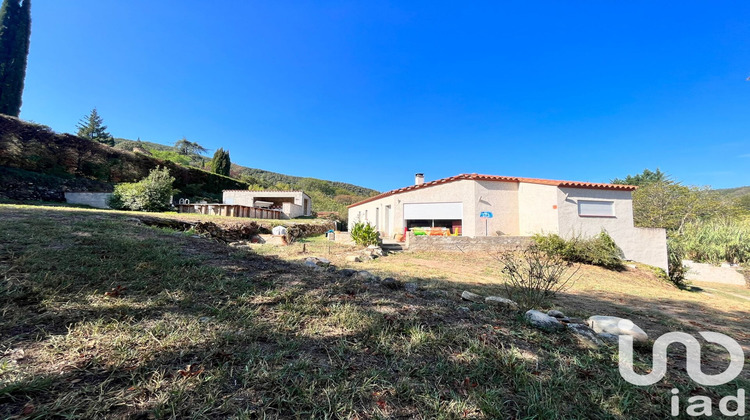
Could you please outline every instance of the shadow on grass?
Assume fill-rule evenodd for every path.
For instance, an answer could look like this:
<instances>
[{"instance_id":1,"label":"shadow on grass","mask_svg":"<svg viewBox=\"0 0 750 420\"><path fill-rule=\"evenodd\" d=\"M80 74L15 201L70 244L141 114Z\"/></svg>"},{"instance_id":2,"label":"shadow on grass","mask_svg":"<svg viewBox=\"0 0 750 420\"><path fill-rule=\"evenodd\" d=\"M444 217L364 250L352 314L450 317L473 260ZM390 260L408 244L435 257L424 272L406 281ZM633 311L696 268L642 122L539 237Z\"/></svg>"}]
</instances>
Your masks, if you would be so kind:
<instances>
[{"instance_id":1,"label":"shadow on grass","mask_svg":"<svg viewBox=\"0 0 750 420\"><path fill-rule=\"evenodd\" d=\"M338 417L548 418L586 416L601 418L663 418L668 408L668 389L631 387L619 377L613 349L586 350L568 333L548 334L527 327L517 314L497 312L479 305L466 312L453 291L443 293L434 280L412 279L432 287L412 293L384 288L376 281L370 282L235 250L217 242L166 233L124 221L122 217L70 220L68 224L17 214L12 223L0 223L0 265L7 276L0 297L3 312L15 314L0 321L0 328L7 346L27 349L27 357L0 376L0 416L9 417L32 405L34 416L121 417L279 417L283 418ZM567 308L607 307L610 315L630 315L639 325L647 320L635 308L656 302L645 300L616 305L601 298L562 294L558 301ZM678 367L671 369L667 379L685 392L694 389ZM104 293L119 284L127 288L123 297L103 297ZM26 235L18 238L19 227Z\"/></svg>"}]
</instances>

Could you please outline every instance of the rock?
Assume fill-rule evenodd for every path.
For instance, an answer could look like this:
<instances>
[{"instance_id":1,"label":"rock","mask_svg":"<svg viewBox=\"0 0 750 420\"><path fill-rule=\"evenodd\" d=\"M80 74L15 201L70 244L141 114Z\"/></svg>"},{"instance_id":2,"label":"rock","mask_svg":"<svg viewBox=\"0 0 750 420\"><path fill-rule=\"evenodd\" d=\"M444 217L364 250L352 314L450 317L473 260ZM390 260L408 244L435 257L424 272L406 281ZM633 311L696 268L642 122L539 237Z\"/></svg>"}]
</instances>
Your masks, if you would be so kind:
<instances>
[{"instance_id":1,"label":"rock","mask_svg":"<svg viewBox=\"0 0 750 420\"><path fill-rule=\"evenodd\" d=\"M212 320L212 317L206 316L204 316L199 318L199 322L203 323L208 322Z\"/></svg>"},{"instance_id":2,"label":"rock","mask_svg":"<svg viewBox=\"0 0 750 420\"><path fill-rule=\"evenodd\" d=\"M272 228L272 234L276 236L286 236L288 231L286 227L282 226L276 226Z\"/></svg>"},{"instance_id":3,"label":"rock","mask_svg":"<svg viewBox=\"0 0 750 420\"><path fill-rule=\"evenodd\" d=\"M606 342L617 344L619 340L617 335L612 334L608 333L601 333L597 335L600 339Z\"/></svg>"},{"instance_id":4,"label":"rock","mask_svg":"<svg viewBox=\"0 0 750 420\"><path fill-rule=\"evenodd\" d=\"M307 267L316 268L318 267L314 260L312 260L308 258L308 259L305 260L305 264Z\"/></svg>"},{"instance_id":5,"label":"rock","mask_svg":"<svg viewBox=\"0 0 750 420\"><path fill-rule=\"evenodd\" d=\"M468 312L471 310L468 307L464 306L461 306L457 307L457 310L463 312Z\"/></svg>"},{"instance_id":6,"label":"rock","mask_svg":"<svg viewBox=\"0 0 750 420\"><path fill-rule=\"evenodd\" d=\"M547 315L557 318L566 318L565 314L563 312L556 310L551 310L547 312Z\"/></svg>"},{"instance_id":7,"label":"rock","mask_svg":"<svg viewBox=\"0 0 750 420\"><path fill-rule=\"evenodd\" d=\"M515 302L509 299L497 296L490 296L485 298L484 302L489 305L505 309L517 310L519 305Z\"/></svg>"},{"instance_id":8,"label":"rock","mask_svg":"<svg viewBox=\"0 0 750 420\"><path fill-rule=\"evenodd\" d=\"M402 286L401 282L393 278L389 277L382 280L381 281L381 285L389 289L394 290L400 289Z\"/></svg>"},{"instance_id":9,"label":"rock","mask_svg":"<svg viewBox=\"0 0 750 420\"><path fill-rule=\"evenodd\" d=\"M586 346L592 348L597 348L603 344L602 340L598 337L596 332L587 326L583 324L567 324L567 328L573 333L574 333L580 342Z\"/></svg>"},{"instance_id":10,"label":"rock","mask_svg":"<svg viewBox=\"0 0 750 420\"><path fill-rule=\"evenodd\" d=\"M357 273L357 271L352 269L341 269L340 271L339 269L339 274L344 277L350 277Z\"/></svg>"},{"instance_id":11,"label":"rock","mask_svg":"<svg viewBox=\"0 0 750 420\"><path fill-rule=\"evenodd\" d=\"M378 277L368 271L364 270L355 273L354 276L356 279L364 281L375 281L379 278Z\"/></svg>"},{"instance_id":12,"label":"rock","mask_svg":"<svg viewBox=\"0 0 750 420\"><path fill-rule=\"evenodd\" d=\"M484 297L483 297L479 295L468 291L464 291L461 295L461 298L465 300L471 301L477 303L484 303Z\"/></svg>"},{"instance_id":13,"label":"rock","mask_svg":"<svg viewBox=\"0 0 750 420\"><path fill-rule=\"evenodd\" d=\"M537 310L530 310L525 313L525 317L528 322L533 326L543 330L550 331L561 330L566 327L557 319Z\"/></svg>"},{"instance_id":14,"label":"rock","mask_svg":"<svg viewBox=\"0 0 750 420\"><path fill-rule=\"evenodd\" d=\"M644 342L648 341L648 336L644 331L630 320L611 316L593 316L588 319L587 323L595 332L612 334L617 336L622 335L629 335L633 337L634 341L639 342Z\"/></svg>"},{"instance_id":15,"label":"rock","mask_svg":"<svg viewBox=\"0 0 750 420\"><path fill-rule=\"evenodd\" d=\"M316 257L308 257L305 261L305 265L313 268L318 267L326 267L330 266L331 262L328 260L324 258Z\"/></svg>"},{"instance_id":16,"label":"rock","mask_svg":"<svg viewBox=\"0 0 750 420\"><path fill-rule=\"evenodd\" d=\"M346 261L349 262L360 262L362 261L361 257L355 255L351 255L346 257Z\"/></svg>"},{"instance_id":17,"label":"rock","mask_svg":"<svg viewBox=\"0 0 750 420\"><path fill-rule=\"evenodd\" d=\"M407 292L412 293L416 293L418 290L418 286L417 284L413 282L409 282L409 283L404 284L404 288Z\"/></svg>"}]
</instances>

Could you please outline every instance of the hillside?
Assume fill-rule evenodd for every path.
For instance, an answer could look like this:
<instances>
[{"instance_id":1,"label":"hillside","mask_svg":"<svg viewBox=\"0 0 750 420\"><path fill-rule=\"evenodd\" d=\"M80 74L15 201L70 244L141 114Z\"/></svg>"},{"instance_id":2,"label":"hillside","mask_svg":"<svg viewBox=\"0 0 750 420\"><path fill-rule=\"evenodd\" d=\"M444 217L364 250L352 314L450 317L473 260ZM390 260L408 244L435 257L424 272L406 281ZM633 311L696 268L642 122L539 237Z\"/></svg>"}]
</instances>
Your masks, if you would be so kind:
<instances>
[{"instance_id":1,"label":"hillside","mask_svg":"<svg viewBox=\"0 0 750 420\"><path fill-rule=\"evenodd\" d=\"M368 197L378 194L378 191L347 183L288 175L244 166L232 163L231 176L251 185L251 188L286 190L298 189L303 190L309 194L313 201L313 210L317 212L322 211L328 211L337 212L342 220L347 217L347 206ZM118 138L114 147L122 150L131 151L135 148L145 149L156 157L168 159L182 165L188 165L208 169L209 157L195 154L188 156L179 155L173 146L143 141L136 141Z\"/></svg>"},{"instance_id":2,"label":"hillside","mask_svg":"<svg viewBox=\"0 0 750 420\"><path fill-rule=\"evenodd\" d=\"M175 178L174 187L180 191L180 195L191 197L217 197L223 189L248 189L248 183L211 173L197 168L183 166L142 154L121 150L69 134L59 134L42 125L25 122L16 118L0 115L0 164L3 181L0 185L0 197L19 200L43 200L57 197L56 201L62 200L64 190L93 191L109 191L115 183L138 181L147 176L150 170L159 166L167 167Z\"/></svg>"},{"instance_id":3,"label":"hillside","mask_svg":"<svg viewBox=\"0 0 750 420\"><path fill-rule=\"evenodd\" d=\"M712 190L712 192L731 199L744 209L750 211L750 186L746 186L742 187Z\"/></svg>"}]
</instances>

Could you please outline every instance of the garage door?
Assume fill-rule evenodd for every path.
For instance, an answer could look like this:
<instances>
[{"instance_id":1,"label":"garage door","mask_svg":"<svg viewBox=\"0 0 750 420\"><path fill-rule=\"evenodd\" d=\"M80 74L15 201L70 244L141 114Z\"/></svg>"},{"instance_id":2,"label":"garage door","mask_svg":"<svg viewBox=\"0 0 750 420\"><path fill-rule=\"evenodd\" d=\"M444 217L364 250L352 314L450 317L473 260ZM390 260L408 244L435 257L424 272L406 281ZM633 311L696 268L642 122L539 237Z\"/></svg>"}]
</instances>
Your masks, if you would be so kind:
<instances>
[{"instance_id":1,"label":"garage door","mask_svg":"<svg viewBox=\"0 0 750 420\"><path fill-rule=\"evenodd\" d=\"M404 219L407 220L462 220L462 203L404 203Z\"/></svg>"}]
</instances>

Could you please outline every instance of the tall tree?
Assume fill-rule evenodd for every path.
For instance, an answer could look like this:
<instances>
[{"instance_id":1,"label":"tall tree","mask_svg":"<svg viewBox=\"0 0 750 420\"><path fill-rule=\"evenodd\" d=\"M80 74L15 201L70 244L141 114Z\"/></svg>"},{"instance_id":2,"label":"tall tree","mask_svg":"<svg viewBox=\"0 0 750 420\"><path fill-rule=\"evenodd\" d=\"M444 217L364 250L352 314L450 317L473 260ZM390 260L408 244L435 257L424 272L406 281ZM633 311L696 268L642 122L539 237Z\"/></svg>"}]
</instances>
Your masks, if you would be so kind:
<instances>
[{"instance_id":1,"label":"tall tree","mask_svg":"<svg viewBox=\"0 0 750 420\"><path fill-rule=\"evenodd\" d=\"M182 139L177 141L174 146L179 154L187 156L195 154L199 155L207 152L207 149L202 146L196 142L192 142L188 141L184 136Z\"/></svg>"},{"instance_id":2,"label":"tall tree","mask_svg":"<svg viewBox=\"0 0 750 420\"><path fill-rule=\"evenodd\" d=\"M657 168L655 172L645 168L642 173L634 175L628 175L623 179L616 178L610 181L614 184L644 186L656 182L669 181L669 176Z\"/></svg>"},{"instance_id":3,"label":"tall tree","mask_svg":"<svg viewBox=\"0 0 750 420\"><path fill-rule=\"evenodd\" d=\"M211 167L214 173L226 176L229 176L231 167L231 163L229 153L229 151L224 151L223 148L219 148L215 153L212 159L211 163Z\"/></svg>"},{"instance_id":4,"label":"tall tree","mask_svg":"<svg viewBox=\"0 0 750 420\"><path fill-rule=\"evenodd\" d=\"M103 125L103 120L99 115L95 107L89 115L81 119L77 125L78 130L77 135L84 138L106 144L110 146L114 146L114 138L107 130L107 126Z\"/></svg>"},{"instance_id":5,"label":"tall tree","mask_svg":"<svg viewBox=\"0 0 750 420\"><path fill-rule=\"evenodd\" d=\"M31 26L31 0L24 0L20 5L18 0L4 0L0 12L0 113L17 117L20 113L30 42Z\"/></svg>"}]
</instances>

